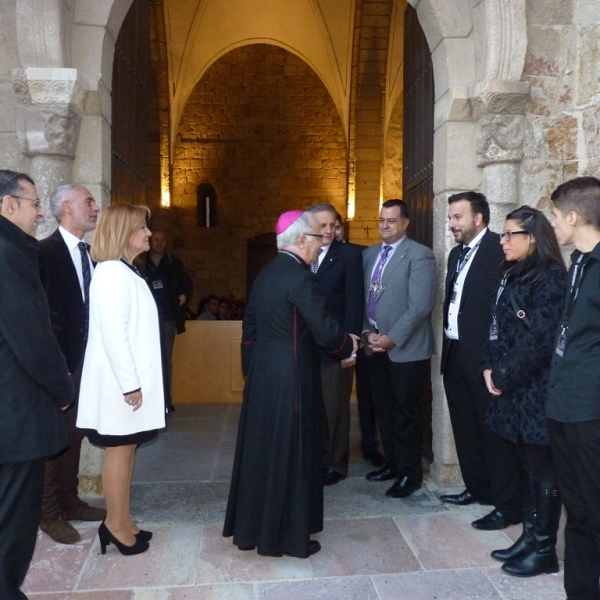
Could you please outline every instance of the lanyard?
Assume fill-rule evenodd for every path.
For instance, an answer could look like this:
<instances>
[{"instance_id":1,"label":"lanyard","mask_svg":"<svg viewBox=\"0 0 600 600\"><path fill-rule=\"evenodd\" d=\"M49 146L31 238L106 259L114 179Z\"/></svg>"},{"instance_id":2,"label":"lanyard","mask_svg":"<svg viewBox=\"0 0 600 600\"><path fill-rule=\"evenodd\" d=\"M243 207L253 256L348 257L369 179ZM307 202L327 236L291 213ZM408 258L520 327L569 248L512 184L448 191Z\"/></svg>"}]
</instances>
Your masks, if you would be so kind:
<instances>
[{"instance_id":1,"label":"lanyard","mask_svg":"<svg viewBox=\"0 0 600 600\"><path fill-rule=\"evenodd\" d=\"M475 246L470 249L461 261L457 263L455 275L455 281L457 280L460 274L474 253L477 249L481 242L481 238Z\"/></svg>"},{"instance_id":2,"label":"lanyard","mask_svg":"<svg viewBox=\"0 0 600 600\"><path fill-rule=\"evenodd\" d=\"M567 299L563 317L562 328L563 333L568 327L568 325L573 313L575 304L583 279L584 272L589 256L581 253L574 266L570 289Z\"/></svg>"},{"instance_id":3,"label":"lanyard","mask_svg":"<svg viewBox=\"0 0 600 600\"><path fill-rule=\"evenodd\" d=\"M500 284L499 288L497 292L495 302L492 307L492 317L493 323L496 323L497 308L499 300L507 284L509 273L506 273L503 277Z\"/></svg>"}]
</instances>

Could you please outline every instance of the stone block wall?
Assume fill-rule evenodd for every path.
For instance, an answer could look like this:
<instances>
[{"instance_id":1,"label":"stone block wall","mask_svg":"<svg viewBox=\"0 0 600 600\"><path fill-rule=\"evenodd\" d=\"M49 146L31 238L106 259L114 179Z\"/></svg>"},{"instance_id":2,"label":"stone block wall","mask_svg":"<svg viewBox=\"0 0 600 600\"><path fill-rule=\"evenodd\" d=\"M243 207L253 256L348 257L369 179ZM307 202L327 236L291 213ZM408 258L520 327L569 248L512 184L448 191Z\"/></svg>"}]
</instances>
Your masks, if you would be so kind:
<instances>
[{"instance_id":1,"label":"stone block wall","mask_svg":"<svg viewBox=\"0 0 600 600\"><path fill-rule=\"evenodd\" d=\"M548 210L550 193L559 184L578 175L600 176L600 57L600 10L595 15L585 0L528 0L527 5L528 45L523 78L531 84L531 98L528 104L525 155L521 168L520 189L521 202Z\"/></svg>"},{"instance_id":2,"label":"stone block wall","mask_svg":"<svg viewBox=\"0 0 600 600\"><path fill-rule=\"evenodd\" d=\"M273 231L277 216L285 210L306 208L312 204L324 202L334 205L344 219L346 215L347 181L346 143L341 121L330 95L316 73L298 57L276 46L257 44L238 48L223 56L208 69L190 96L180 124L174 150L172 180L172 205L179 216L181 247L176 250L195 280L195 299L213 293L246 297L246 250L248 238ZM218 225L213 228L196 227L197 187L203 183L210 183L216 188L218 208Z\"/></svg>"}]
</instances>

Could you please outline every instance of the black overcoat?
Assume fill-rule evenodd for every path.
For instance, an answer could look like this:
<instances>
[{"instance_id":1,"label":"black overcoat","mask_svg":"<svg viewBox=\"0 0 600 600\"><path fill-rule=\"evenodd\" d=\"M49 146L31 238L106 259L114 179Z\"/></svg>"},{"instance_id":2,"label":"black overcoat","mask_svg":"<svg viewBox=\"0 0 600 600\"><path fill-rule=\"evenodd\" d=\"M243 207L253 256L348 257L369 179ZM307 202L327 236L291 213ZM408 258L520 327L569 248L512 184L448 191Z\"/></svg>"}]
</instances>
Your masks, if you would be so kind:
<instances>
[{"instance_id":1,"label":"black overcoat","mask_svg":"<svg viewBox=\"0 0 600 600\"><path fill-rule=\"evenodd\" d=\"M38 272L37 241L0 215L0 464L24 462L54 455L68 444L65 419L60 409L73 402L73 388L64 357L51 327L48 305Z\"/></svg>"},{"instance_id":2,"label":"black overcoat","mask_svg":"<svg viewBox=\"0 0 600 600\"><path fill-rule=\"evenodd\" d=\"M502 396L491 396L486 422L494 432L514 443L549 445L544 406L547 394L548 379L551 361L555 346L556 332L564 304L566 280L565 270L555 265L542 271L535 281L523 281L523 276L510 276L498 302L496 312L498 328L498 340L492 341L488 340L484 348L481 370L492 369L492 379L496 388L502 391ZM524 311L530 326L518 317L511 301L511 292L518 308Z\"/></svg>"},{"instance_id":3,"label":"black overcoat","mask_svg":"<svg viewBox=\"0 0 600 600\"><path fill-rule=\"evenodd\" d=\"M309 556L309 536L323 529L323 492L322 473L324 409L321 392L319 346L327 348L340 359L348 357L352 350L352 340L326 311L325 300L316 278L298 257L282 252L262 270L253 285L243 323L242 368L247 376L240 419L233 471L224 529L224 536L233 536L235 545L248 547L257 546L260 553L267 554L283 551L298 557Z\"/></svg>"}]
</instances>

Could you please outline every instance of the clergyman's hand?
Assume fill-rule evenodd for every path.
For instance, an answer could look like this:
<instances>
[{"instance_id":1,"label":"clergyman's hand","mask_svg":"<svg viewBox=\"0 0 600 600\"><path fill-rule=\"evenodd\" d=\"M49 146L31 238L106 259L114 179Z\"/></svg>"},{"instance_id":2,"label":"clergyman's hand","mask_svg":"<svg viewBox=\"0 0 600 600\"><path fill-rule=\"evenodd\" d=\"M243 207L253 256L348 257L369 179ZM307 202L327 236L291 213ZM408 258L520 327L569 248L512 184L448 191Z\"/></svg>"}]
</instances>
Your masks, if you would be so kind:
<instances>
[{"instance_id":1,"label":"clergyman's hand","mask_svg":"<svg viewBox=\"0 0 600 600\"><path fill-rule=\"evenodd\" d=\"M356 355L357 351L359 347L359 340L360 340L359 336L358 336L354 334L349 334L352 339L353 343L352 355Z\"/></svg>"}]
</instances>

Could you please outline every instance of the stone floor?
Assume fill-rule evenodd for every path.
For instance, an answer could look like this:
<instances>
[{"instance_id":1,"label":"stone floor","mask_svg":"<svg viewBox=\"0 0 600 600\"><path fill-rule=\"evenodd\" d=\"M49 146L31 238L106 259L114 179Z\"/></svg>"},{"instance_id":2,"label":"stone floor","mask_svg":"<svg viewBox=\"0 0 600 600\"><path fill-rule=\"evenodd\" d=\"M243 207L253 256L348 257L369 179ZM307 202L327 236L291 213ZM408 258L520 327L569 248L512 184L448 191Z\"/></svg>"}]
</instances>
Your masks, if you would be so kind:
<instances>
[{"instance_id":1,"label":"stone floor","mask_svg":"<svg viewBox=\"0 0 600 600\"><path fill-rule=\"evenodd\" d=\"M492 549L505 547L520 534L518 526L504 532L481 532L469 526L471 521L487 512L484 506L452 508L438 501L441 490L430 480L410 498L399 500L383 496L388 483L368 483L363 476L370 468L358 451L358 426L355 414L352 423L352 452L349 478L325 490L325 529L318 537L324 549L309 559L259 557L254 552L240 552L221 533L239 413L238 405L180 405L170 419L167 431L137 453L131 509L140 526L155 531L149 552L133 557L122 557L112 545L102 557L94 525L75 522L83 541L73 546L57 545L40 532L33 562L23 589L31 600L490 600L565 600L562 574L523 579L505 576L489 554Z\"/></svg>"}]
</instances>

